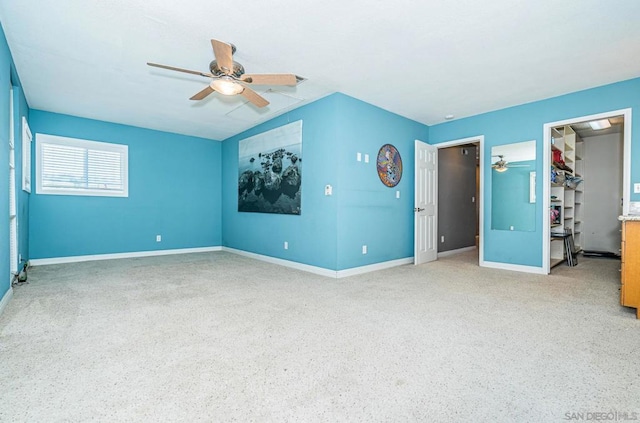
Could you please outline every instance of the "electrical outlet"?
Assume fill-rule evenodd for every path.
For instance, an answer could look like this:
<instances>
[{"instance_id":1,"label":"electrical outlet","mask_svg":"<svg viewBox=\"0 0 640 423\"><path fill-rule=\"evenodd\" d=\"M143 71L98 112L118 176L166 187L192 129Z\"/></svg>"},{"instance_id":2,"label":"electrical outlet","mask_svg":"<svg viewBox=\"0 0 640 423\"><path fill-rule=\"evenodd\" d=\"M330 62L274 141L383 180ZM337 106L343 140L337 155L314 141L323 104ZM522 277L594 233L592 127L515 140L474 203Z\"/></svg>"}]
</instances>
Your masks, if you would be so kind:
<instances>
[{"instance_id":1,"label":"electrical outlet","mask_svg":"<svg viewBox=\"0 0 640 423\"><path fill-rule=\"evenodd\" d=\"M156 235L156 242L161 242L162 238L161 235Z\"/></svg>"},{"instance_id":2,"label":"electrical outlet","mask_svg":"<svg viewBox=\"0 0 640 423\"><path fill-rule=\"evenodd\" d=\"M362 248L362 254L367 254L367 245L363 245Z\"/></svg>"},{"instance_id":3,"label":"electrical outlet","mask_svg":"<svg viewBox=\"0 0 640 423\"><path fill-rule=\"evenodd\" d=\"M288 250L289 247L288 242L289 241L284 241L284 249L287 250Z\"/></svg>"}]
</instances>

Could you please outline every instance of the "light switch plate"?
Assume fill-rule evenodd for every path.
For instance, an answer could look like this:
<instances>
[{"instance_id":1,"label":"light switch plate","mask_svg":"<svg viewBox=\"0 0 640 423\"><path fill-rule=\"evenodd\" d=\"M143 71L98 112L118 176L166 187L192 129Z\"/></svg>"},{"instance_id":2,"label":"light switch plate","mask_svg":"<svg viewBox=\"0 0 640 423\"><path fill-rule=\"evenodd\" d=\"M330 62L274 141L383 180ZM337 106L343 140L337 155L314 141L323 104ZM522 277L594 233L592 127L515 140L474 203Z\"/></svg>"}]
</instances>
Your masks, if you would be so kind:
<instances>
[{"instance_id":1,"label":"light switch plate","mask_svg":"<svg viewBox=\"0 0 640 423\"><path fill-rule=\"evenodd\" d=\"M634 183L634 193L640 193L640 183Z\"/></svg>"}]
</instances>

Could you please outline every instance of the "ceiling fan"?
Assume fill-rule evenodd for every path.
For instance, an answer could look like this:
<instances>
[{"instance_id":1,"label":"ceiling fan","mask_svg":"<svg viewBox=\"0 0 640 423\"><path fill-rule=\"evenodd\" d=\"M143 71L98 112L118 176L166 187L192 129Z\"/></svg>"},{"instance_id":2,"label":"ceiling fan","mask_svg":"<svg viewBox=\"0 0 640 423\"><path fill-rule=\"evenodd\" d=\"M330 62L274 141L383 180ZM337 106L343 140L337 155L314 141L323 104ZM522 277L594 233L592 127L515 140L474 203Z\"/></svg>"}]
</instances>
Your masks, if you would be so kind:
<instances>
[{"instance_id":1,"label":"ceiling fan","mask_svg":"<svg viewBox=\"0 0 640 423\"><path fill-rule=\"evenodd\" d=\"M498 156L491 156L500 158L496 162L492 164L492 169L494 169L498 172L504 172L508 170L509 168L514 167L529 167L529 165L512 165L504 159L504 155L496 155Z\"/></svg>"},{"instance_id":2,"label":"ceiling fan","mask_svg":"<svg viewBox=\"0 0 640 423\"><path fill-rule=\"evenodd\" d=\"M246 74L244 68L241 64L234 61L232 57L236 50L235 45L217 40L211 39L215 59L209 65L210 72L203 72L185 69L171 66L148 62L147 65L164 69L203 76L211 79L209 85L191 97L190 100L202 100L214 92L229 96L240 94L256 106L260 108L267 106L269 102L250 87L252 85L263 85L294 86L304 79L294 74Z\"/></svg>"}]
</instances>

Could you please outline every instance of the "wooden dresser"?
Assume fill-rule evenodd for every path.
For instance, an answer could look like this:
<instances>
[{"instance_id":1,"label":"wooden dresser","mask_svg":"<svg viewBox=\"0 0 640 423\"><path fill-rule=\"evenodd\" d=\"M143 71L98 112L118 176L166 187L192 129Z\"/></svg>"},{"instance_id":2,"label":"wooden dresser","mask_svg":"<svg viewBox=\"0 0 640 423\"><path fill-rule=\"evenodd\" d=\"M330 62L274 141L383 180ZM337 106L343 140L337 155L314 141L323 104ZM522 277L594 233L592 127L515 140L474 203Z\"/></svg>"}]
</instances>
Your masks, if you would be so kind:
<instances>
[{"instance_id":1,"label":"wooden dresser","mask_svg":"<svg viewBox=\"0 0 640 423\"><path fill-rule=\"evenodd\" d=\"M636 308L637 314L637 318L640 319L640 219L621 217L622 223L621 263L621 303L623 306Z\"/></svg>"}]
</instances>

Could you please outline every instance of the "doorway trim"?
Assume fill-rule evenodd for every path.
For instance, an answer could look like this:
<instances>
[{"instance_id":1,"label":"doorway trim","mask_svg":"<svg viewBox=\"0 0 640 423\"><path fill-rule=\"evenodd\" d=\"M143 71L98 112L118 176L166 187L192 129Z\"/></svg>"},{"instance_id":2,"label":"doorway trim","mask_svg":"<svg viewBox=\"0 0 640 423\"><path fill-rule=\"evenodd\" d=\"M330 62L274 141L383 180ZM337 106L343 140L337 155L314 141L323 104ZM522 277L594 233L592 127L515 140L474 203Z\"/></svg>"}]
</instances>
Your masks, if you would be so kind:
<instances>
[{"instance_id":1,"label":"doorway trim","mask_svg":"<svg viewBox=\"0 0 640 423\"><path fill-rule=\"evenodd\" d=\"M14 118L16 106L14 102L14 87L10 83L9 90L9 182L9 245L10 249L9 254L10 285L13 280L13 275L17 274L18 270L18 207L16 181L16 162L15 158L16 142L15 120Z\"/></svg>"},{"instance_id":2,"label":"doorway trim","mask_svg":"<svg viewBox=\"0 0 640 423\"><path fill-rule=\"evenodd\" d=\"M474 143L479 143L479 193L478 197L479 217L479 266L485 267L484 256L484 170L484 134L475 136L447 141L435 144L431 144L439 149Z\"/></svg>"},{"instance_id":3,"label":"doorway trim","mask_svg":"<svg viewBox=\"0 0 640 423\"><path fill-rule=\"evenodd\" d=\"M551 140L551 128L558 126L568 125L587 121L605 119L622 115L624 118L623 141L623 191L622 195L623 207L623 215L627 215L629 211L630 175L631 159L631 142L632 110L631 108L617 110L546 123L543 126L543 176L542 180L543 186L543 243L542 266L545 274L550 274L550 247L549 243L550 231L550 217L548 212L550 205L550 172L546 170L550 169Z\"/></svg>"}]
</instances>

